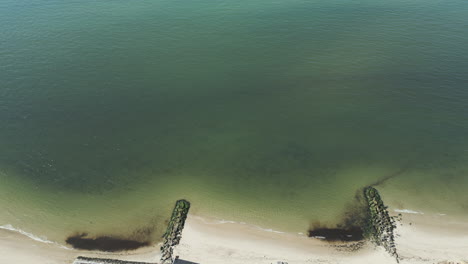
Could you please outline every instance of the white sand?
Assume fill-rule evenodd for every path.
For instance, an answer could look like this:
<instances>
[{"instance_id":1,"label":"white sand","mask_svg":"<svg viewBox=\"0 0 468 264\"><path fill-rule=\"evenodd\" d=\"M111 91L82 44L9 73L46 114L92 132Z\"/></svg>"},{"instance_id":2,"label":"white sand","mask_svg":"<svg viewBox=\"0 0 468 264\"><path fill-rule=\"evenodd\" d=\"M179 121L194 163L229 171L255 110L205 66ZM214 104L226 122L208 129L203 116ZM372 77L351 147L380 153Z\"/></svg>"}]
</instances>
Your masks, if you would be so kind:
<instances>
[{"instance_id":1,"label":"white sand","mask_svg":"<svg viewBox=\"0 0 468 264\"><path fill-rule=\"evenodd\" d=\"M394 259L381 248L368 244L356 253L346 250L339 250L331 244L295 234L278 233L265 231L249 225L206 220L199 217L189 216L183 234L181 243L176 249L175 253L184 259L205 264L218 263L228 264L273 263L284 261L290 264L297 263L368 263L377 264L396 263ZM404 214L402 225L398 225L396 242L398 251L401 257L400 263L439 263L468 264L468 223L452 222L443 217L433 217L425 215ZM76 256L80 255L94 257L116 258L137 261L156 262L160 257L157 246L140 250L136 252L116 254L103 254L62 248L57 245L38 242L18 233L6 230L0 230L0 263L37 264L58 264L71 263Z\"/></svg>"},{"instance_id":2,"label":"white sand","mask_svg":"<svg viewBox=\"0 0 468 264\"><path fill-rule=\"evenodd\" d=\"M339 251L331 244L313 239L290 234L281 234L262 231L249 226L231 223L208 222L200 218L194 217L189 217L181 242L176 251L182 258L206 264L215 263L276 263L280 261L291 263L396 263L395 259L381 248L367 243L363 249L356 252L344 251ZM433 219L428 216L418 216L404 214L402 224L398 225L396 242L398 252L401 258L400 263L468 263L468 223L461 223L444 226L445 219L440 217Z\"/></svg>"}]
</instances>

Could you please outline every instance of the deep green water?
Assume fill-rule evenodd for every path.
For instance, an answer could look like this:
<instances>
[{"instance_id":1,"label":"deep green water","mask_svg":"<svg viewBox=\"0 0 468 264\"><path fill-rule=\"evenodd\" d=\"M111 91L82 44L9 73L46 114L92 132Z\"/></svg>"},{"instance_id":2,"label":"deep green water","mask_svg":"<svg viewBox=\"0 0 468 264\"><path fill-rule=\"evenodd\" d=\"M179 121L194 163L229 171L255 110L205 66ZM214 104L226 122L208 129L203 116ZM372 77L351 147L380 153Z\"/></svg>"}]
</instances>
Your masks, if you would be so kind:
<instances>
[{"instance_id":1,"label":"deep green water","mask_svg":"<svg viewBox=\"0 0 468 264\"><path fill-rule=\"evenodd\" d=\"M378 186L390 207L422 211L429 215L440 213L468 219L468 4L465 0L411 0L320 1L288 0L279 1L175 0L72 0L1 0L0 5L0 225L11 225L61 243L70 233L87 231L92 235L110 234L138 238L141 229L156 227L158 231L151 236L158 237L175 199L186 198L192 201L194 214L249 223L282 231L303 232L313 221L331 225L338 223L359 189L391 175L396 176Z\"/></svg>"}]
</instances>

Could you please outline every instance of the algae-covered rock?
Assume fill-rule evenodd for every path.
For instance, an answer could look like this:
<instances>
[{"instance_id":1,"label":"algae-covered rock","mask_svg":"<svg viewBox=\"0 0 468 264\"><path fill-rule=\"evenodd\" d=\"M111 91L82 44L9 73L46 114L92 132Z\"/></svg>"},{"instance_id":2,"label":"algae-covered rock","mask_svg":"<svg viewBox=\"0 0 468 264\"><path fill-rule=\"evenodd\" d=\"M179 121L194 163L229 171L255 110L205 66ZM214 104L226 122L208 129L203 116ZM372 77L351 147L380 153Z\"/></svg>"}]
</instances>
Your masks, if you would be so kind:
<instances>
[{"instance_id":1,"label":"algae-covered rock","mask_svg":"<svg viewBox=\"0 0 468 264\"><path fill-rule=\"evenodd\" d=\"M384 204L378 192L375 188L371 187L366 187L364 190L364 194L367 202L368 208L368 225L366 229L366 235L375 243L380 246L383 246L391 255L395 257L397 262L399 262L399 258L396 249L394 241L394 229L395 227L393 218L390 217L388 213L387 208Z\"/></svg>"},{"instance_id":2,"label":"algae-covered rock","mask_svg":"<svg viewBox=\"0 0 468 264\"><path fill-rule=\"evenodd\" d=\"M172 263L173 255L173 250L174 246L178 245L180 241L186 218L187 218L188 212L190 208L190 203L185 200L178 200L176 203L173 211L166 231L163 236L164 240L161 249L161 263L165 263L170 262Z\"/></svg>"}]
</instances>

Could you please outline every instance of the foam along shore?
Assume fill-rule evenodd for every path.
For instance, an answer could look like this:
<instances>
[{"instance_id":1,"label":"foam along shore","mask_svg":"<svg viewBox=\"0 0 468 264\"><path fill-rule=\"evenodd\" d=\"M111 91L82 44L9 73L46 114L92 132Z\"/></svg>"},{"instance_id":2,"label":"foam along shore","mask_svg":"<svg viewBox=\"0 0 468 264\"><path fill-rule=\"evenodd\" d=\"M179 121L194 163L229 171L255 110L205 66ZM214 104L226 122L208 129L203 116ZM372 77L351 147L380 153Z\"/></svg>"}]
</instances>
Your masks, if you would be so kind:
<instances>
[{"instance_id":1,"label":"foam along shore","mask_svg":"<svg viewBox=\"0 0 468 264\"><path fill-rule=\"evenodd\" d=\"M319 239L308 238L302 235L268 231L251 225L205 218L190 215L187 219L180 243L174 250L174 254L191 261L203 264L218 263L246 264L251 263L276 263L280 261L291 263L396 263L395 258L391 256L381 247L377 247L367 242L361 250L353 251L341 246L342 244L324 242ZM403 214L403 219L395 231L395 240L400 258L400 263L468 263L468 223L452 219L448 216L421 214ZM110 253L94 252L71 249L66 249L57 244L40 242L15 231L0 229L0 263L57 264L72 263L77 256L112 258L134 261L151 262L158 262L161 256L158 245L140 249L127 253Z\"/></svg>"}]
</instances>

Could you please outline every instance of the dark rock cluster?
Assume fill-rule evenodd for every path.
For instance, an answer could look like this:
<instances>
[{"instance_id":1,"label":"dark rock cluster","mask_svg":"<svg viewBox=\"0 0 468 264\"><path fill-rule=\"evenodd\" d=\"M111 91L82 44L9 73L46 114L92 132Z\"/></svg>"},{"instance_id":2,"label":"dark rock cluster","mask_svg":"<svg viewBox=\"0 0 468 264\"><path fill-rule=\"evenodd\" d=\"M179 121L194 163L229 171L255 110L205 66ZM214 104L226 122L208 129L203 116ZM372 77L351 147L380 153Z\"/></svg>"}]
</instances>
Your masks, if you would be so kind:
<instances>
[{"instance_id":1,"label":"dark rock cluster","mask_svg":"<svg viewBox=\"0 0 468 264\"><path fill-rule=\"evenodd\" d=\"M394 239L394 230L396 227L394 219L390 217L387 208L384 204L378 192L375 188L371 187L364 188L364 193L368 206L369 219L368 224L368 235L377 245L382 246L393 256L395 257L397 262L399 262L399 257L397 253L395 244Z\"/></svg>"},{"instance_id":2,"label":"dark rock cluster","mask_svg":"<svg viewBox=\"0 0 468 264\"><path fill-rule=\"evenodd\" d=\"M166 262L172 263L173 257L173 248L179 244L187 215L190 208L190 203L185 200L177 200L176 204L171 217L166 231L163 237L164 240L161 249L161 263L168 263Z\"/></svg>"}]
</instances>

